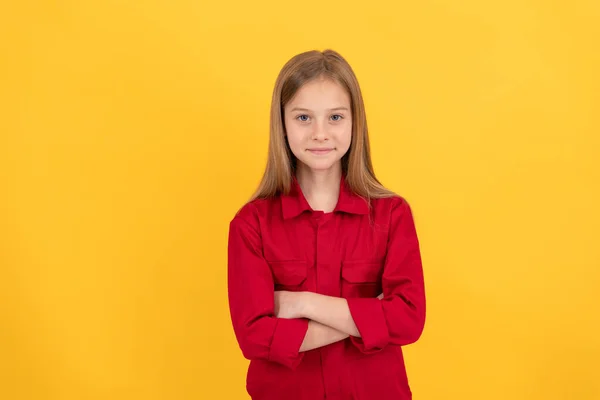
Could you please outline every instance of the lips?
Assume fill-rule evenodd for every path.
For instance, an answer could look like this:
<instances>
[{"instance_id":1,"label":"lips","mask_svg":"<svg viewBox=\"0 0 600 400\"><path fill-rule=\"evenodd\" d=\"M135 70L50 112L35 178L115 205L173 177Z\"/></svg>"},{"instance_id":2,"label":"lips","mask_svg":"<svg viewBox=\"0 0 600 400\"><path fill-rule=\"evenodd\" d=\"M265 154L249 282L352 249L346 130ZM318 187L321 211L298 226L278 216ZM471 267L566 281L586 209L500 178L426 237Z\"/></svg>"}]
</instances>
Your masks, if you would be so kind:
<instances>
[{"instance_id":1,"label":"lips","mask_svg":"<svg viewBox=\"0 0 600 400\"><path fill-rule=\"evenodd\" d=\"M329 153L333 151L335 149L331 148L314 148L310 149L306 149L313 154L318 155L324 155Z\"/></svg>"}]
</instances>

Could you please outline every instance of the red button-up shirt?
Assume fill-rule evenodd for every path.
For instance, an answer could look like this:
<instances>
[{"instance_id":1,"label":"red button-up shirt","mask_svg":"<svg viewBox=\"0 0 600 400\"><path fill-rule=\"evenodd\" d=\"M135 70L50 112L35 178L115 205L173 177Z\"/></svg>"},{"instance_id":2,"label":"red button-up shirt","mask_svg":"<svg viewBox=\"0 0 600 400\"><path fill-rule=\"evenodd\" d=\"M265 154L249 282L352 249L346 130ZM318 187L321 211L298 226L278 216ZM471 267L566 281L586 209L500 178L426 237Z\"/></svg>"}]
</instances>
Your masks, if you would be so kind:
<instances>
[{"instance_id":1,"label":"red button-up shirt","mask_svg":"<svg viewBox=\"0 0 600 400\"><path fill-rule=\"evenodd\" d=\"M319 399L360 400L411 399L401 346L415 342L421 336L425 319L425 293L419 244L411 211L406 201L400 196L372 200L371 205L351 192L342 177L338 204L331 214L312 210L294 178L291 194L248 202L230 222L228 258L228 282L230 310L234 331L243 354L250 362L245 386L251 397L258 400L315 400ZM274 290L305 291L345 298L361 338L352 337L314 350L298 352L308 328L306 319L281 319L274 316ZM383 292L382 301L376 297Z\"/></svg>"}]
</instances>

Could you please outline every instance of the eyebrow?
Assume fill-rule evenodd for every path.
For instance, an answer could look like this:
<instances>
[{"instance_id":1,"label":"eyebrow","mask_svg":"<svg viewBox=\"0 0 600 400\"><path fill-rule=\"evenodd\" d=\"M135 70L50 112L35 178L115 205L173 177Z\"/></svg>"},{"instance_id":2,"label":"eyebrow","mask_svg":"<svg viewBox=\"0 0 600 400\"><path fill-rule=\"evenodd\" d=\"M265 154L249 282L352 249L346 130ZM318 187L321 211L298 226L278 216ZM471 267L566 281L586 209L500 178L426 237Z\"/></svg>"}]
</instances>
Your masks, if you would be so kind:
<instances>
[{"instance_id":1,"label":"eyebrow","mask_svg":"<svg viewBox=\"0 0 600 400\"><path fill-rule=\"evenodd\" d=\"M348 111L350 110L346 107L342 107L337 107L329 109L327 110L330 111L340 111L345 110L343 111ZM301 111L310 112L311 110L304 108L298 107L294 107L294 108L290 110L290 112L299 111Z\"/></svg>"}]
</instances>

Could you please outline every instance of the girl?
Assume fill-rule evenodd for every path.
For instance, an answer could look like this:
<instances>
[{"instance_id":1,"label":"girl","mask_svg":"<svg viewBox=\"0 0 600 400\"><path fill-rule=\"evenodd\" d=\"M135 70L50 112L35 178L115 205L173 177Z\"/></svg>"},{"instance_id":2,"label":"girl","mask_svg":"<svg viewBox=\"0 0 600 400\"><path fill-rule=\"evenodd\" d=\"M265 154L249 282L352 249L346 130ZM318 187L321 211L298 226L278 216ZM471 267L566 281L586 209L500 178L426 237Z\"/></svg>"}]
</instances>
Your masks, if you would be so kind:
<instances>
[{"instance_id":1,"label":"girl","mask_svg":"<svg viewBox=\"0 0 600 400\"><path fill-rule=\"evenodd\" d=\"M288 61L277 78L272 99L268 160L262 181L252 199L235 215L229 226L228 277L229 306L234 331L243 355L250 360L245 387L252 399L261 400L347 400L403 400L412 398L405 370L402 347L417 341L423 330L425 318L425 295L419 244L410 207L404 199L385 188L375 177L371 161L365 110L359 85L353 71L344 58L332 50L304 52Z\"/></svg>"}]
</instances>

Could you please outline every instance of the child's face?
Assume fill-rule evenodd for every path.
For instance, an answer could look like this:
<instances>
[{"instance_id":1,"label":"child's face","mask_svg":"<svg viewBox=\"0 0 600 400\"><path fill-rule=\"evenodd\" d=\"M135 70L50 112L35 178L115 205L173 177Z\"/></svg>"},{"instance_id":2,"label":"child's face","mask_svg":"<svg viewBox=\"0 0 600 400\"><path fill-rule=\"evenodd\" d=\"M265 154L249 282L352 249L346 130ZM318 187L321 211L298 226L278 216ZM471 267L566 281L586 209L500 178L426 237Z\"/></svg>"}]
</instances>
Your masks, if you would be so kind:
<instances>
[{"instance_id":1,"label":"child's face","mask_svg":"<svg viewBox=\"0 0 600 400\"><path fill-rule=\"evenodd\" d=\"M352 130L352 121L350 97L341 85L329 79L316 79L305 84L297 92L294 97L284 108L284 120L289 144L292 152L299 161L299 168L302 164L312 170L327 170L337 166L343 156L348 150L351 142Z\"/></svg>"}]
</instances>

